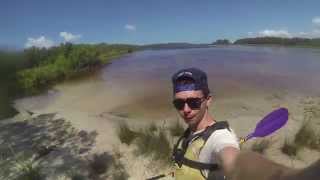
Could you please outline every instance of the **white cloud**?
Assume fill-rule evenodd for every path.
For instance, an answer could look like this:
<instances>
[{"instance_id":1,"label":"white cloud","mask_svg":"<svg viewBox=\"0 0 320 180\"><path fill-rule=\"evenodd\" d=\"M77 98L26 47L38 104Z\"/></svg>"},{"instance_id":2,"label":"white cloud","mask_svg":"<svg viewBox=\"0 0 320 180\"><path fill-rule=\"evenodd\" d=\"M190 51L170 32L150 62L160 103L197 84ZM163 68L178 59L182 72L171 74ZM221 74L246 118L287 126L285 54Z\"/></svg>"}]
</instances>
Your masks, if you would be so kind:
<instances>
[{"instance_id":1,"label":"white cloud","mask_svg":"<svg viewBox=\"0 0 320 180\"><path fill-rule=\"evenodd\" d=\"M313 30L312 35L313 33L313 37L318 38L320 38L320 29L317 29Z\"/></svg>"},{"instance_id":2,"label":"white cloud","mask_svg":"<svg viewBox=\"0 0 320 180\"><path fill-rule=\"evenodd\" d=\"M267 37L265 36L274 37L279 37L290 38L294 37L309 38L320 38L320 16L316 17L315 16L312 20L312 24L315 26L310 31L296 32L289 32L286 30L274 30L268 29L257 32L248 32L248 36L251 37Z\"/></svg>"},{"instance_id":3,"label":"white cloud","mask_svg":"<svg viewBox=\"0 0 320 180\"><path fill-rule=\"evenodd\" d=\"M293 36L286 30L269 30L268 29L258 32L258 36L262 36L263 37L267 36L272 37L284 37L288 38Z\"/></svg>"},{"instance_id":4,"label":"white cloud","mask_svg":"<svg viewBox=\"0 0 320 180\"><path fill-rule=\"evenodd\" d=\"M306 32L299 32L298 35L304 37L304 36L308 36L310 34Z\"/></svg>"},{"instance_id":5,"label":"white cloud","mask_svg":"<svg viewBox=\"0 0 320 180\"><path fill-rule=\"evenodd\" d=\"M320 27L320 17L315 17L312 19L312 23L315 25Z\"/></svg>"},{"instance_id":6,"label":"white cloud","mask_svg":"<svg viewBox=\"0 0 320 180\"><path fill-rule=\"evenodd\" d=\"M296 33L298 34L294 37L310 38L319 38L320 36L320 29L314 29L313 31L309 32L302 32Z\"/></svg>"},{"instance_id":7,"label":"white cloud","mask_svg":"<svg viewBox=\"0 0 320 180\"><path fill-rule=\"evenodd\" d=\"M37 38L28 38L26 44L25 42L25 47L27 48L32 47L36 47L43 48L41 47L48 48L54 46L54 42L52 40L48 39L44 36L41 36Z\"/></svg>"},{"instance_id":8,"label":"white cloud","mask_svg":"<svg viewBox=\"0 0 320 180\"><path fill-rule=\"evenodd\" d=\"M250 36L253 36L255 34L252 32L248 32L249 37Z\"/></svg>"},{"instance_id":9,"label":"white cloud","mask_svg":"<svg viewBox=\"0 0 320 180\"><path fill-rule=\"evenodd\" d=\"M60 32L60 36L65 39L63 40L66 42L70 42L75 41L81 38L83 36L79 35L75 35L71 33L65 32Z\"/></svg>"},{"instance_id":10,"label":"white cloud","mask_svg":"<svg viewBox=\"0 0 320 180\"><path fill-rule=\"evenodd\" d=\"M135 31L136 30L136 26L130 24L126 24L124 28L130 31Z\"/></svg>"}]
</instances>

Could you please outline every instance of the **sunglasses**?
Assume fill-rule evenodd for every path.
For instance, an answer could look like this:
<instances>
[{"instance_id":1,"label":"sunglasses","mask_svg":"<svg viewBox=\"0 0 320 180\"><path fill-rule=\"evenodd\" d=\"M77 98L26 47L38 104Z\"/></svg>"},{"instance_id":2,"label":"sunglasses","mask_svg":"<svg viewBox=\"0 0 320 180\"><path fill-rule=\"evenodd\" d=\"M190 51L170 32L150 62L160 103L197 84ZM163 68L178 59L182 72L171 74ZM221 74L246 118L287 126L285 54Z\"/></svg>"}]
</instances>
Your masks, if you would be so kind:
<instances>
[{"instance_id":1,"label":"sunglasses","mask_svg":"<svg viewBox=\"0 0 320 180\"><path fill-rule=\"evenodd\" d=\"M190 108L194 110L196 109L200 109L202 102L206 99L204 98L189 98L185 99L175 99L173 102L174 105L177 110L182 110L184 108L185 104L186 102L187 104Z\"/></svg>"}]
</instances>

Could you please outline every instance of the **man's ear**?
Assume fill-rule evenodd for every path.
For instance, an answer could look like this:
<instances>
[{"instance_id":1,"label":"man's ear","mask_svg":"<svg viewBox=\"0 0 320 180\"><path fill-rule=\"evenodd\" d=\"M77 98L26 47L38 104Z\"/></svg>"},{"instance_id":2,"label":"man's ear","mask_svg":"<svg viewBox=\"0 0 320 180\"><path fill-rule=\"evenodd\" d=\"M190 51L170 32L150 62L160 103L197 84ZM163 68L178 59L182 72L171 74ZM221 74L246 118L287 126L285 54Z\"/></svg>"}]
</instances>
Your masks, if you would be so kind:
<instances>
[{"instance_id":1,"label":"man's ear","mask_svg":"<svg viewBox=\"0 0 320 180\"><path fill-rule=\"evenodd\" d=\"M209 94L207 98L207 106L210 106L213 101L213 97Z\"/></svg>"}]
</instances>

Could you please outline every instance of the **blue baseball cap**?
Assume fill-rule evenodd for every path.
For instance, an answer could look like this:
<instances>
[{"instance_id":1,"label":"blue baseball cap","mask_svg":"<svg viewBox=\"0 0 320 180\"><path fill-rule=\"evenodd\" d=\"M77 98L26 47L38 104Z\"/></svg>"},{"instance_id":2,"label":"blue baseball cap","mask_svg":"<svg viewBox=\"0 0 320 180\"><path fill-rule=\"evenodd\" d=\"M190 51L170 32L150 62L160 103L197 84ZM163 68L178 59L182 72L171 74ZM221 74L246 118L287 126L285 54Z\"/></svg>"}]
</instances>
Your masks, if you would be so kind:
<instances>
[{"instance_id":1,"label":"blue baseball cap","mask_svg":"<svg viewBox=\"0 0 320 180\"><path fill-rule=\"evenodd\" d=\"M206 97L210 92L209 87L208 89L207 77L206 73L199 69L195 68L188 68L180 70L179 71L175 73L172 77L173 89L174 93L177 93L183 91L198 90L202 90L202 91ZM191 79L192 81L192 83L179 83L184 79Z\"/></svg>"}]
</instances>

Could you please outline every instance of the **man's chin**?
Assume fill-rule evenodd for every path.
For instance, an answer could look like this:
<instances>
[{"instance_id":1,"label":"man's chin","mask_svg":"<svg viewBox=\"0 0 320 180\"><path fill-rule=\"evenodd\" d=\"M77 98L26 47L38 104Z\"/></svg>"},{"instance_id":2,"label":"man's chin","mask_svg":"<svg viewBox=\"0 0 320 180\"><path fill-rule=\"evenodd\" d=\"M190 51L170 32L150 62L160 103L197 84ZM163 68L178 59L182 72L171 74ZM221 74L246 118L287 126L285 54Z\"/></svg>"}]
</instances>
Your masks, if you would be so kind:
<instances>
[{"instance_id":1,"label":"man's chin","mask_svg":"<svg viewBox=\"0 0 320 180\"><path fill-rule=\"evenodd\" d=\"M193 119L184 119L185 122L189 127L193 127L197 124L195 120Z\"/></svg>"}]
</instances>

